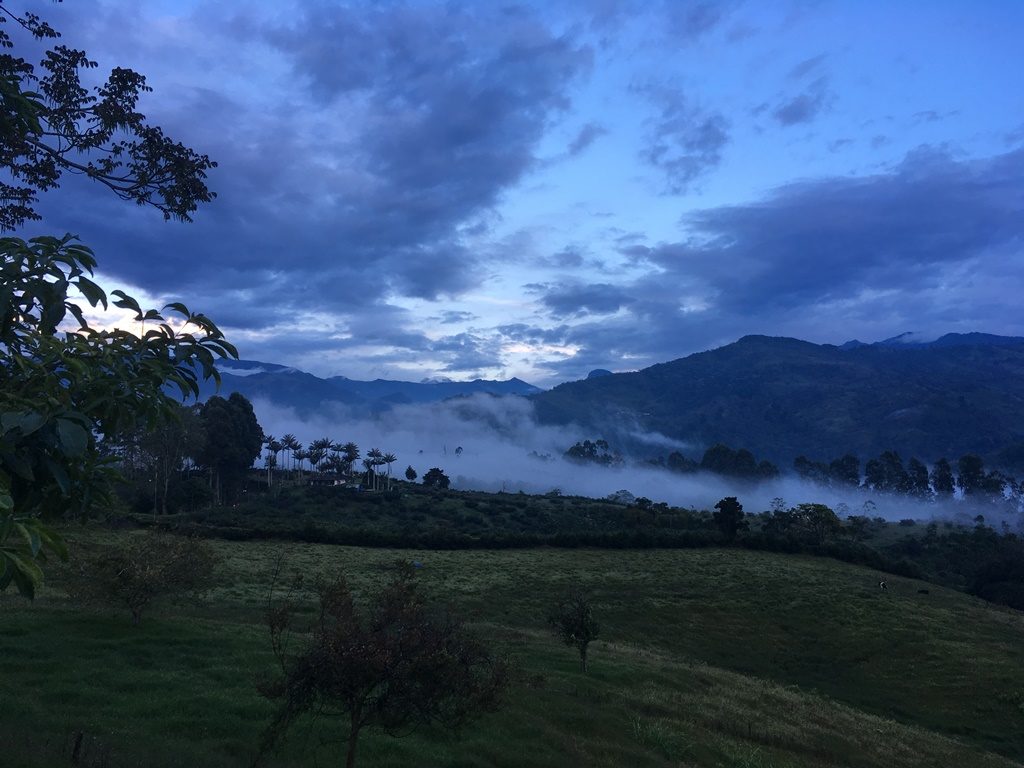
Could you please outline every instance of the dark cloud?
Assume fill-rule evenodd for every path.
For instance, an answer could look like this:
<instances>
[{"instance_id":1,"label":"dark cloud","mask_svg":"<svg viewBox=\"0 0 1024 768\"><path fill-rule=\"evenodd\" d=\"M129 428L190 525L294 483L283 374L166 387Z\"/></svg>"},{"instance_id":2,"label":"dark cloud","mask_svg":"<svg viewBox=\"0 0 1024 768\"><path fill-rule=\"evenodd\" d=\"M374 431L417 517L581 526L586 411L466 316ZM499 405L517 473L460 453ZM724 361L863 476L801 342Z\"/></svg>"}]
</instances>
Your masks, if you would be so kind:
<instances>
[{"instance_id":1,"label":"dark cloud","mask_svg":"<svg viewBox=\"0 0 1024 768\"><path fill-rule=\"evenodd\" d=\"M673 194L684 194L700 179L720 164L722 150L729 141L729 124L721 113L707 111L691 105L680 91L646 88L642 89L658 107L658 115L651 119L647 146L641 151L641 158L664 174L666 192Z\"/></svg>"},{"instance_id":2,"label":"dark cloud","mask_svg":"<svg viewBox=\"0 0 1024 768\"><path fill-rule=\"evenodd\" d=\"M793 96L784 98L773 110L772 115L780 124L787 127L799 124L812 122L819 114L828 109L834 97L828 88L828 77L822 76L813 81L801 92Z\"/></svg>"},{"instance_id":3,"label":"dark cloud","mask_svg":"<svg viewBox=\"0 0 1024 768\"><path fill-rule=\"evenodd\" d=\"M239 57L259 58L269 45L294 72L293 88L275 92L276 98L236 100L208 87L161 87L147 100L146 111L172 135L214 157L220 164L209 180L219 199L197 212L193 226L163 225L152 211L131 208L80 179L69 179L56 202L45 201L43 213L51 226L77 232L97 250L105 274L153 292L207 297L215 303L200 307L215 318L219 305L239 327L266 327L262 307L274 305L277 312L322 311L351 315L400 295L431 300L458 294L479 284L486 274L480 253L467 250L461 239L537 162L533 152L553 118L569 106L568 86L590 67L590 51L549 30L531 11L454 5L365 7L304 3L298 11L268 23L254 6L227 18L184 17L176 45L199 49L212 68L235 71ZM187 52L166 41L149 51L151 71L170 73ZM233 290L229 304L220 297Z\"/></svg>"},{"instance_id":4,"label":"dark cloud","mask_svg":"<svg viewBox=\"0 0 1024 768\"><path fill-rule=\"evenodd\" d=\"M791 335L838 343L850 337L880 338L895 327L936 333L985 329L1005 333L1023 333L1024 326L1006 323L1015 316L1011 304L1024 288L1024 217L1024 149L980 161L956 161L946 153L922 147L889 172L866 177L827 178L785 185L753 204L706 209L683 217L688 239L675 243L629 247L635 261L652 265L650 273L628 285L608 288L605 310L614 311L617 297L643 297L621 302L625 315L573 324L566 329L562 342L580 347L580 358L557 359L548 366L555 377L581 377L597 361L630 360L640 367L727 342L747 333ZM541 299L547 307L552 296L563 317L586 305L585 286L561 301L557 286Z\"/></svg>"},{"instance_id":5,"label":"dark cloud","mask_svg":"<svg viewBox=\"0 0 1024 768\"><path fill-rule=\"evenodd\" d=\"M794 66L788 73L788 78L794 80L798 80L803 78L812 73L820 72L823 68L824 62L827 57L824 53L803 60Z\"/></svg>"},{"instance_id":6,"label":"dark cloud","mask_svg":"<svg viewBox=\"0 0 1024 768\"><path fill-rule=\"evenodd\" d=\"M726 0L673 0L665 4L668 18L668 29L673 36L686 41L693 41L705 35L722 24L739 3Z\"/></svg>"},{"instance_id":7,"label":"dark cloud","mask_svg":"<svg viewBox=\"0 0 1024 768\"><path fill-rule=\"evenodd\" d=\"M588 315L611 314L632 303L633 299L620 287L606 283L595 283L593 284L561 285L553 287L542 296L541 301L553 317L559 318Z\"/></svg>"},{"instance_id":8,"label":"dark cloud","mask_svg":"<svg viewBox=\"0 0 1024 768\"><path fill-rule=\"evenodd\" d=\"M607 129L597 123L588 123L582 127L580 131L570 144L567 149L569 156L575 156L581 153L602 136L607 134Z\"/></svg>"}]
</instances>

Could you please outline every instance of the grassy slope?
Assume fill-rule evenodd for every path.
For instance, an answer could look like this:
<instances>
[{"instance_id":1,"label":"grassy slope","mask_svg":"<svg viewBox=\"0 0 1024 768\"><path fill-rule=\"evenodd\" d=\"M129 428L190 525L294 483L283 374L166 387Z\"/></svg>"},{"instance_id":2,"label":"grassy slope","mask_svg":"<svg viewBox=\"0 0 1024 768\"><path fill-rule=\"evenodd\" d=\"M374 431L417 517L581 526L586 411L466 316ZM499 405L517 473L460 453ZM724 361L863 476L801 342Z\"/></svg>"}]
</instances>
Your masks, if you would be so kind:
<instances>
[{"instance_id":1,"label":"grassy slope","mask_svg":"<svg viewBox=\"0 0 1024 768\"><path fill-rule=\"evenodd\" d=\"M387 578L386 565L401 556L421 559L424 586L451 601L517 658L528 680L513 691L508 708L469 728L458 743L430 734L399 740L371 737L361 744L362 765L898 766L1011 765L990 752L1023 758L1024 616L933 586L891 579L889 592L879 593L874 572L827 560L727 550L634 551L558 550L403 552L314 545L287 545L290 565L311 571L342 567L359 590ZM270 659L259 618L279 544L214 542L224 555L223 585L198 604L155 612L136 630L121 615L81 613L66 603L57 585L29 607L9 595L0 598L0 657L7 661L0 683L0 743L14 745L4 753L3 765L42 766L64 763L68 733L84 730L92 765L248 765L269 707L254 694L253 677ZM593 648L593 674L582 678L571 653L543 632L543 617L554 598L577 579L593 592L605 638ZM298 734L268 765L311 765L315 753L328 764L339 747L319 745L320 731ZM77 535L84 547L99 534L86 531Z\"/></svg>"}]
</instances>

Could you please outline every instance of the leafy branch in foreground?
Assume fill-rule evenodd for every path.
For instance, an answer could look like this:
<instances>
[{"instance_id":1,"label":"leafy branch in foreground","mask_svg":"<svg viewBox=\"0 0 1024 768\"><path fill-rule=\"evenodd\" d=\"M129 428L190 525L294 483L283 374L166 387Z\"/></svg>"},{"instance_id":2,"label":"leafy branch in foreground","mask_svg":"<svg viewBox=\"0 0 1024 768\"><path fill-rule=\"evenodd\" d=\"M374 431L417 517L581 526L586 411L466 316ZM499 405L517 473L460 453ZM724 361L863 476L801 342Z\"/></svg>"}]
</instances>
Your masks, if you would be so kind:
<instances>
[{"instance_id":1,"label":"leafy branch in foreground","mask_svg":"<svg viewBox=\"0 0 1024 768\"><path fill-rule=\"evenodd\" d=\"M212 321L180 304L170 304L161 312L141 309L134 299L117 290L114 305L132 311L137 322L155 324L140 336L119 329L99 330L90 327L80 306L69 299L69 292L76 288L92 307L108 307L106 293L90 279L96 263L91 251L69 235L62 238L0 238L0 590L14 582L21 593L32 598L42 575L36 560L47 551L64 558L67 552L57 536L39 518L85 513L92 504L107 498L116 473L98 450L99 441L140 424L151 427L174 414L175 400L164 391L167 384L176 388L182 396L199 395L198 376L220 380L214 365L216 357L237 357L237 353ZM164 316L179 316L184 325L176 330ZM68 322L72 330L60 330Z\"/></svg>"},{"instance_id":2,"label":"leafy branch in foreground","mask_svg":"<svg viewBox=\"0 0 1024 768\"><path fill-rule=\"evenodd\" d=\"M82 83L81 71L98 67L84 52L61 44L46 50L38 66L10 52L16 43L3 25L12 20L38 41L60 38L59 33L33 13L14 14L0 1L0 131L0 163L11 181L0 181L0 230L12 230L28 221L41 219L34 207L40 193L57 187L63 173L81 174L104 185L122 199L157 208L165 217L188 221L200 202L210 202L216 195L205 186L206 173L217 163L165 135L160 127L148 124L136 107L141 94L151 91L144 76L126 68L113 68L104 84L88 89Z\"/></svg>"}]
</instances>

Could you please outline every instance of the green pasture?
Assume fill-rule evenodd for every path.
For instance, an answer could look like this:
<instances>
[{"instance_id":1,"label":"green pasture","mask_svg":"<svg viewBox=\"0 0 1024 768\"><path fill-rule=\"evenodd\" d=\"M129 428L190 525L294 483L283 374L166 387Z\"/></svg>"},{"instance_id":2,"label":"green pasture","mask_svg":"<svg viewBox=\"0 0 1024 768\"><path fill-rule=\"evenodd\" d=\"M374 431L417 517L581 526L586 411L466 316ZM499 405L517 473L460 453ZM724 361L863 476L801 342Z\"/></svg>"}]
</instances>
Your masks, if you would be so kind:
<instances>
[{"instance_id":1,"label":"green pasture","mask_svg":"<svg viewBox=\"0 0 1024 768\"><path fill-rule=\"evenodd\" d=\"M458 739L426 731L399 740L368 732L360 739L360 766L1010 766L1024 758L1024 615L931 584L889 577L889 590L879 590L875 571L826 559L740 550L593 550L403 551L319 545L213 541L222 558L217 589L189 604L156 606L137 628L117 610L88 611L71 604L61 586L70 571L57 571L33 605L7 593L0 598L0 765L32 767L70 765L72 745L81 733L81 766L249 766L271 707L256 694L254 680L273 663L261 616L280 560L284 574L343 571L362 595L388 578L397 559L420 560L419 578L427 591L468 620L472 627L513 659L518 671L504 709L470 725ZM591 651L592 672L584 677L571 650L553 640L543 619L557 598L576 584L591 593L603 634ZM342 763L340 731L325 718L297 729L279 752L265 757L266 766L320 766ZM139 534L87 528L71 531L73 558L102 540Z\"/></svg>"}]
</instances>

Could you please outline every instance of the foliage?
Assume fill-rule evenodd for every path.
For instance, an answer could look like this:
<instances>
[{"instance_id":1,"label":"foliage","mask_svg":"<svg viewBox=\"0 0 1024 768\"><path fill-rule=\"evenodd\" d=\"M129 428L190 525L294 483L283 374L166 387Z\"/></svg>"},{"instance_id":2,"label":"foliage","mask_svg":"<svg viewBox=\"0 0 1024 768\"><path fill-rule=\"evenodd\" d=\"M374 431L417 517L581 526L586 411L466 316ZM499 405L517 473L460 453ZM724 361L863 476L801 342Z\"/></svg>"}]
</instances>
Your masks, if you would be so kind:
<instances>
[{"instance_id":1,"label":"foliage","mask_svg":"<svg viewBox=\"0 0 1024 768\"><path fill-rule=\"evenodd\" d=\"M11 52L15 43L2 24L13 21L38 40L56 39L61 35L33 14L16 15L0 2L0 49L7 49L0 56L0 163L14 183L0 182L0 230L13 230L27 221L40 219L34 208L39 194L57 187L63 173L82 174L108 187L122 199L156 207L165 217L189 220L197 205L216 197L205 185L206 172L217 164L165 135L159 127L150 125L136 108L141 94L150 91L144 76L125 68L114 68L104 83L89 90L82 83L82 71L97 68L84 52L59 44L46 51L38 67Z\"/></svg>"},{"instance_id":2,"label":"foliage","mask_svg":"<svg viewBox=\"0 0 1024 768\"><path fill-rule=\"evenodd\" d=\"M405 475L406 479L410 482L414 482L418 476L416 471L410 464L405 471Z\"/></svg>"},{"instance_id":3,"label":"foliage","mask_svg":"<svg viewBox=\"0 0 1024 768\"><path fill-rule=\"evenodd\" d=\"M428 470L423 476L422 482L425 486L442 489L447 489L450 485L450 480L440 468L435 467Z\"/></svg>"},{"instance_id":4,"label":"foliage","mask_svg":"<svg viewBox=\"0 0 1024 768\"><path fill-rule=\"evenodd\" d=\"M133 535L119 545L104 548L97 554L81 562L67 587L69 594L74 600L84 603L104 603L122 605L130 611L133 626L140 624L143 611L155 601L162 598L178 598L195 595L213 586L217 558L213 547L203 540L163 533L146 532Z\"/></svg>"},{"instance_id":5,"label":"foliage","mask_svg":"<svg viewBox=\"0 0 1024 768\"><path fill-rule=\"evenodd\" d=\"M178 405L171 409L169 416L150 430L138 425L115 439L105 441L100 447L115 460L122 475L136 495L133 501L141 511L151 511L155 514L167 514L176 510L184 494L193 495L195 489L183 487L182 470L186 462L197 456L206 438L198 406L187 407Z\"/></svg>"},{"instance_id":6,"label":"foliage","mask_svg":"<svg viewBox=\"0 0 1024 768\"><path fill-rule=\"evenodd\" d=\"M215 356L238 356L213 322L179 303L167 305L162 312L179 316L185 325L176 330L157 310L143 311L134 299L117 290L114 305L134 312L142 330L138 336L123 330L97 330L89 326L81 307L67 298L71 288L77 289L91 306L108 306L105 292L89 279L96 262L90 250L68 237L0 240L0 505L1 589L13 580L24 595L32 596L42 574L31 562L47 545L58 554L65 554L50 531L39 520L40 515L84 514L95 501L108 498L114 473L99 449L100 441L138 427L152 428L172 414L177 404L164 388L174 386L182 396L198 394L198 376L219 378L214 367ZM12 545L10 537L16 530L23 535ZM58 330L73 319L72 330Z\"/></svg>"},{"instance_id":7,"label":"foliage","mask_svg":"<svg viewBox=\"0 0 1024 768\"><path fill-rule=\"evenodd\" d=\"M622 457L613 451L606 440L598 439L594 441L584 440L576 443L565 452L565 457L576 462L591 463L608 466L622 464Z\"/></svg>"},{"instance_id":8,"label":"foliage","mask_svg":"<svg viewBox=\"0 0 1024 768\"><path fill-rule=\"evenodd\" d=\"M290 600L269 606L267 617L273 649L282 673L278 677L260 682L260 693L282 703L265 733L263 749L271 749L300 717L328 710L347 715L347 768L355 765L358 738L363 728L376 728L398 737L416 726L435 725L454 731L479 714L497 708L508 680L508 666L450 615L433 612L410 575L408 569L376 595L365 614L358 611L346 580L340 576L333 581L318 583L319 611L304 648L294 653L289 647L296 605Z\"/></svg>"},{"instance_id":9,"label":"foliage","mask_svg":"<svg viewBox=\"0 0 1024 768\"><path fill-rule=\"evenodd\" d=\"M235 499L245 473L261 453L263 444L263 433L256 419L252 404L240 393L234 392L227 399L217 396L210 397L200 410L200 419L204 428L205 440L196 458L199 464L210 469L214 478L215 497L218 503L228 503Z\"/></svg>"},{"instance_id":10,"label":"foliage","mask_svg":"<svg viewBox=\"0 0 1024 768\"><path fill-rule=\"evenodd\" d=\"M576 589L560 601L548 618L548 623L556 635L563 643L576 649L579 653L581 670L585 674L588 670L588 648L590 643L598 637L601 625L594 619L592 602L581 590Z\"/></svg>"},{"instance_id":11,"label":"foliage","mask_svg":"<svg viewBox=\"0 0 1024 768\"><path fill-rule=\"evenodd\" d=\"M748 527L744 515L743 508L736 497L725 497L716 503L713 517L716 524L727 542L734 541L739 531Z\"/></svg>"},{"instance_id":12,"label":"foliage","mask_svg":"<svg viewBox=\"0 0 1024 768\"><path fill-rule=\"evenodd\" d=\"M66 550L57 535L40 521L40 516L85 512L94 501L108 497L113 474L101 457L96 443L142 423L151 427L167 415L172 401L163 388L176 387L183 396L198 395L197 376L217 378L213 356L237 356L212 321L179 303L144 312L134 299L116 290L114 305L132 311L141 328L138 336L120 330L100 331L90 327L80 306L67 299L73 288L93 307L107 307L107 294L90 279L96 264L92 251L68 236L0 239L0 591L13 582L24 596L32 597L43 576L37 562L46 550L66 558ZM135 109L140 94L149 90L142 76L127 69L114 69L105 83L89 91L81 82L81 71L97 66L83 52L59 44L47 51L38 68L13 52L15 42L4 26L14 22L37 41L54 40L60 35L34 13L15 14L0 1L0 166L8 179L0 182L0 230L11 230L40 217L34 209L39 193L55 188L64 172L80 173L108 187L121 198L160 209L166 218L188 219L199 203L213 198L204 181L214 162L168 137ZM164 315L177 315L184 324L173 328Z\"/></svg>"}]
</instances>

